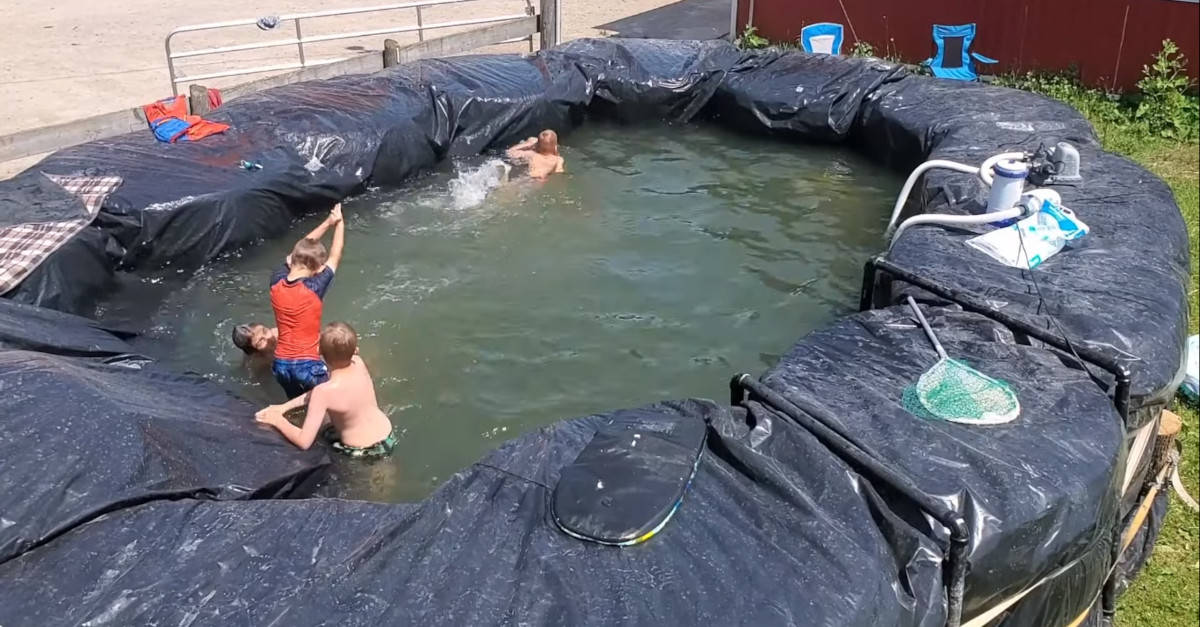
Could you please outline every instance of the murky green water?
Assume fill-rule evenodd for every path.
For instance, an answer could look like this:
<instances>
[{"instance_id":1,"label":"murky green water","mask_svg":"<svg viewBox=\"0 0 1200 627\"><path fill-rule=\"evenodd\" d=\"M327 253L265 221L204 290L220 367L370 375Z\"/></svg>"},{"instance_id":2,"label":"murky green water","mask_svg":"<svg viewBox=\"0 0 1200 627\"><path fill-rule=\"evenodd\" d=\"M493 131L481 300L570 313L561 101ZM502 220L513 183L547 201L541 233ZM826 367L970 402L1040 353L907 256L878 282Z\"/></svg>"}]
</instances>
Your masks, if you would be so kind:
<instances>
[{"instance_id":1,"label":"murky green water","mask_svg":"<svg viewBox=\"0 0 1200 627\"><path fill-rule=\"evenodd\" d=\"M541 184L515 182L492 191L481 204L479 160L429 175L404 190L372 193L345 203L348 229L346 256L325 302L325 321L346 320L360 332L361 351L375 378L380 399L402 437L393 459L376 465L340 462L338 493L390 501L418 498L499 443L558 419L665 399L698 396L725 400L729 375L741 371L759 373L801 335L856 306L862 262L881 247L881 235L899 179L848 151L760 140L706 127L622 128L593 122L564 138L568 174ZM118 298L142 302L152 292L170 293L154 315L149 335L159 356L177 368L199 372L256 401L279 401L283 395L268 373L257 379L241 365L240 353L228 342L233 323L272 320L266 288L269 275L294 243L290 237L212 264L181 287L169 278L146 280ZM294 226L297 238L322 218L315 216ZM118 317L131 309L109 305L100 313Z\"/></svg>"}]
</instances>

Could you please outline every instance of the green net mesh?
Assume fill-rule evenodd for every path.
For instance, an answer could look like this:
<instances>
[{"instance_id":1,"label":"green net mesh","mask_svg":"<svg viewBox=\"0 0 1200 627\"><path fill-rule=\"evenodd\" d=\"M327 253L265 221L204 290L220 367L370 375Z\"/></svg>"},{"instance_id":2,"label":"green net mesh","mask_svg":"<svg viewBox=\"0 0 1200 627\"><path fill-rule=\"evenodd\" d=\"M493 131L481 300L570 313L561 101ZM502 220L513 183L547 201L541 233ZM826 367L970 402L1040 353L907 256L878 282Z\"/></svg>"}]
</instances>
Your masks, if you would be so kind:
<instances>
[{"instance_id":1,"label":"green net mesh","mask_svg":"<svg viewBox=\"0 0 1200 627\"><path fill-rule=\"evenodd\" d=\"M913 413L919 416L969 424L997 424L1011 421L1019 415L1020 409L1018 400L1012 388L1006 383L988 376L957 360L943 359L922 375L915 386L905 391L904 405Z\"/></svg>"}]
</instances>

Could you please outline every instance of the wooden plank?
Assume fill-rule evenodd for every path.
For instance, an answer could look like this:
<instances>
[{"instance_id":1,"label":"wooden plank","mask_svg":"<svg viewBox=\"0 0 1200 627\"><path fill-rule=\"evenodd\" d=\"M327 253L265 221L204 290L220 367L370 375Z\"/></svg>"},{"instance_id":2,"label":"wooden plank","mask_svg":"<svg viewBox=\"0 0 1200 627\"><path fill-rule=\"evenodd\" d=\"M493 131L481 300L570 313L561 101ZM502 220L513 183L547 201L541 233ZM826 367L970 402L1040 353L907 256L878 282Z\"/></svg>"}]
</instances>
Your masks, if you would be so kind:
<instances>
[{"instance_id":1,"label":"wooden plank","mask_svg":"<svg viewBox=\"0 0 1200 627\"><path fill-rule=\"evenodd\" d=\"M560 0L540 0L541 31L540 44L540 49L544 50L552 47L558 43L559 21L560 16L559 7Z\"/></svg>"},{"instance_id":2,"label":"wooden plank","mask_svg":"<svg viewBox=\"0 0 1200 627\"><path fill-rule=\"evenodd\" d=\"M22 131L0 137L0 162L16 159L32 155L51 152L65 147L148 128L142 109L138 107L98 115L74 121Z\"/></svg>"},{"instance_id":3,"label":"wooden plank","mask_svg":"<svg viewBox=\"0 0 1200 627\"><path fill-rule=\"evenodd\" d=\"M188 99L190 114L202 117L210 112L208 88L202 85L196 85L194 84L189 86L189 94Z\"/></svg>"},{"instance_id":4,"label":"wooden plank","mask_svg":"<svg viewBox=\"0 0 1200 627\"><path fill-rule=\"evenodd\" d=\"M395 39L384 39L384 46L382 56L382 63L384 69L394 66L396 63L398 58L397 51L401 46Z\"/></svg>"},{"instance_id":5,"label":"wooden plank","mask_svg":"<svg viewBox=\"0 0 1200 627\"><path fill-rule=\"evenodd\" d=\"M533 15L494 24L480 28L427 40L395 49L395 63L407 63L425 58L445 56L467 51L484 46L496 44L512 39L528 37L537 32L537 20Z\"/></svg>"}]
</instances>

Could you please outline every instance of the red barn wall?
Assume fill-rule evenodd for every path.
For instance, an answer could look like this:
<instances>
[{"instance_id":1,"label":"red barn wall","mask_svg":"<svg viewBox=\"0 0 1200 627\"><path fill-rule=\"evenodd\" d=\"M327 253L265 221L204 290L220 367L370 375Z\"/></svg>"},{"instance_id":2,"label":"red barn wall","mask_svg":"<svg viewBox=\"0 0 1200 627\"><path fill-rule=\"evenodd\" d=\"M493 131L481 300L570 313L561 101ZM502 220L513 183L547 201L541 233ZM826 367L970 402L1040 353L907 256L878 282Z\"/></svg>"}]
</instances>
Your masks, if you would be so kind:
<instances>
[{"instance_id":1,"label":"red barn wall","mask_svg":"<svg viewBox=\"0 0 1200 627\"><path fill-rule=\"evenodd\" d=\"M1131 90L1140 78L1143 65L1149 64L1165 38L1174 40L1188 59L1188 74L1196 82L1200 66L1200 3L1176 0L839 0L738 0L738 33L745 27L753 3L753 21L760 34L774 41L795 40L802 26L817 22L836 22L846 26L843 53L859 39L872 44L878 55L896 55L908 62L918 62L934 55L931 25L977 23L977 34L972 50L1000 61L996 66L986 66L986 73L1077 70L1085 83L1110 89Z\"/></svg>"}]
</instances>

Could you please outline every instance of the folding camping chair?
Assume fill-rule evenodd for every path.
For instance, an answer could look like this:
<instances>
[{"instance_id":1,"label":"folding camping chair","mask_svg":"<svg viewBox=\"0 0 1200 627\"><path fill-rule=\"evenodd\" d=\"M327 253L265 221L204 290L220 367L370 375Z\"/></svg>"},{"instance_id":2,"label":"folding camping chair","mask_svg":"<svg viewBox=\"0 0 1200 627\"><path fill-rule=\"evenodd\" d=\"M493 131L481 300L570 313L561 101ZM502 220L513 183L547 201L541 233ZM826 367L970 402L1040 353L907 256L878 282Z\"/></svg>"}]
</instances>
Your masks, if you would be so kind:
<instances>
[{"instance_id":1,"label":"folding camping chair","mask_svg":"<svg viewBox=\"0 0 1200 627\"><path fill-rule=\"evenodd\" d=\"M972 58L980 63L991 64L997 63L997 60L969 51L976 33L976 24L970 24L950 26L942 25L934 25L932 31L934 41L937 47L937 52L935 57L926 60L920 65L929 67L934 75L941 78L968 81L977 81L979 77L973 66Z\"/></svg>"},{"instance_id":2,"label":"folding camping chair","mask_svg":"<svg viewBox=\"0 0 1200 627\"><path fill-rule=\"evenodd\" d=\"M815 23L802 28L799 39L804 51L809 53L839 55L843 39L843 25L835 23Z\"/></svg>"}]
</instances>

